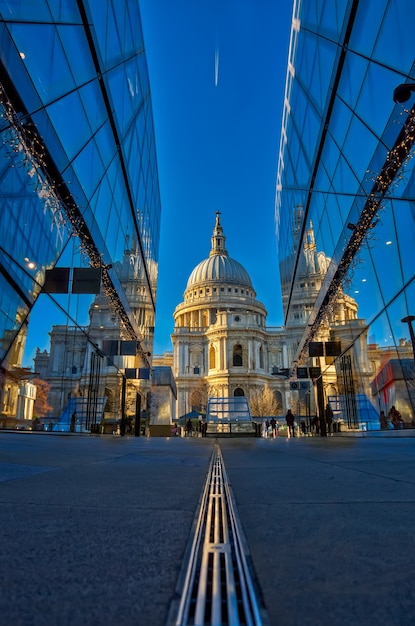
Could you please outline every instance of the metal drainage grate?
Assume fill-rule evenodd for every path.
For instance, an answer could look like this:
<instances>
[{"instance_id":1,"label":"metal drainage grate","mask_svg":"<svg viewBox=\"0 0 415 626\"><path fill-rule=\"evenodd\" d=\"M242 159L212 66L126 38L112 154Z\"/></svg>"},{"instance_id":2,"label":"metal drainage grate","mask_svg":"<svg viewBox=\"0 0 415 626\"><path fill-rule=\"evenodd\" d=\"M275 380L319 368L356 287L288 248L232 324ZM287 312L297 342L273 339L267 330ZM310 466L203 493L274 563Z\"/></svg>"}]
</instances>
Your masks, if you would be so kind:
<instances>
[{"instance_id":1,"label":"metal drainage grate","mask_svg":"<svg viewBox=\"0 0 415 626\"><path fill-rule=\"evenodd\" d=\"M220 450L217 445L214 450L202 496L201 505L177 617L175 624L180 626L259 626L263 623L246 560L225 470Z\"/></svg>"}]
</instances>

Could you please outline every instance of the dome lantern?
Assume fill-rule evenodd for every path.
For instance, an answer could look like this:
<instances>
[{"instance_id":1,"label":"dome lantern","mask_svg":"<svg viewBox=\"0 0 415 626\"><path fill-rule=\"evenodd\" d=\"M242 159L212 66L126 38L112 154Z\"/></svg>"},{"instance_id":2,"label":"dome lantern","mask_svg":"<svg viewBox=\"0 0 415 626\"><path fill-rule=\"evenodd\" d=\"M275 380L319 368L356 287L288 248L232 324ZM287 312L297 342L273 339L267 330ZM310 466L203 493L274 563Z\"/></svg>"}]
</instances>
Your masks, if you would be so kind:
<instances>
[{"instance_id":1,"label":"dome lantern","mask_svg":"<svg viewBox=\"0 0 415 626\"><path fill-rule=\"evenodd\" d=\"M217 254L220 254L228 256L228 253L225 247L226 238L223 233L223 229L220 223L220 211L216 211L216 221L213 233L211 240L212 248L210 252L210 256Z\"/></svg>"},{"instance_id":2,"label":"dome lantern","mask_svg":"<svg viewBox=\"0 0 415 626\"><path fill-rule=\"evenodd\" d=\"M239 288L249 288L255 297L251 280L245 268L238 262L229 256L225 246L225 238L220 220L220 212L216 211L216 220L211 241L211 250L208 258L200 262L193 270L188 280L186 290L192 289L196 286L200 287L215 284L217 285L232 284Z\"/></svg>"}]
</instances>

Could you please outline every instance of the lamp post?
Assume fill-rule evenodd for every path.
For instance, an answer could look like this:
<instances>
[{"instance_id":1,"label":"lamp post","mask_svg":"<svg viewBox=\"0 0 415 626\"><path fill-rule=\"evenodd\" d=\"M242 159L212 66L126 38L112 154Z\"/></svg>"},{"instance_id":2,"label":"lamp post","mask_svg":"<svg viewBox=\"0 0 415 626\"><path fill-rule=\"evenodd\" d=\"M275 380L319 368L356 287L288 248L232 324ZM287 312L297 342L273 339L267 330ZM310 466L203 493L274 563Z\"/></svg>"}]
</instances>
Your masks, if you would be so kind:
<instances>
[{"instance_id":1,"label":"lamp post","mask_svg":"<svg viewBox=\"0 0 415 626\"><path fill-rule=\"evenodd\" d=\"M126 378L124 374L122 377L121 404L121 411L120 430L120 434L121 436L125 436L126 428L125 409L126 399Z\"/></svg>"},{"instance_id":2,"label":"lamp post","mask_svg":"<svg viewBox=\"0 0 415 626\"><path fill-rule=\"evenodd\" d=\"M404 83L406 84L401 84L396 87L393 95L393 99L395 103L403 103L407 101L410 97L411 93L415 91L415 84L411 83Z\"/></svg>"},{"instance_id":3,"label":"lamp post","mask_svg":"<svg viewBox=\"0 0 415 626\"><path fill-rule=\"evenodd\" d=\"M142 436L141 435L141 395L138 391L136 394L136 399L135 420L135 424L134 433L136 437Z\"/></svg>"},{"instance_id":4,"label":"lamp post","mask_svg":"<svg viewBox=\"0 0 415 626\"><path fill-rule=\"evenodd\" d=\"M324 395L323 383L322 374L320 373L316 380L317 396L317 402L319 419L320 435L322 437L327 437L327 433L325 416ZM320 357L318 357L319 367L321 373L321 362Z\"/></svg>"}]
</instances>

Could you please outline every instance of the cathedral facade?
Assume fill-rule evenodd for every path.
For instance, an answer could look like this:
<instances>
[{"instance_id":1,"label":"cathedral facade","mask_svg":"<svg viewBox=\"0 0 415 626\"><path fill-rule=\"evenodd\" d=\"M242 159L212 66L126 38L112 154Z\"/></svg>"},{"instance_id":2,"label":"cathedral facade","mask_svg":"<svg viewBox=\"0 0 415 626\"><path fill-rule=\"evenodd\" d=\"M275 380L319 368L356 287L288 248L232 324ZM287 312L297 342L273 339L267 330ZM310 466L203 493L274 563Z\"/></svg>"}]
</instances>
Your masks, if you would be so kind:
<instances>
[{"instance_id":1,"label":"cathedral facade","mask_svg":"<svg viewBox=\"0 0 415 626\"><path fill-rule=\"evenodd\" d=\"M256 293L250 277L245 268L228 254L224 232L218 211L211 240L210 254L193 269L187 282L183 301L174 310L173 355L173 371L177 387L177 416L184 415L193 409L204 413L206 397L247 396L254 414L258 414L258 398L270 391L275 399L274 412L283 416L289 407L298 413L315 412L315 400L312 380L303 380L298 386L291 383L296 377L296 366L293 359L316 296L327 269L328 261L323 252L317 252L311 223L301 253L301 278L295 286L293 313L284 327L267 327L267 310L263 303L256 299ZM334 326L340 330L344 322L359 324L356 304L352 297L342 294L333 313ZM328 362L325 380L327 394L337 395L335 370L331 372ZM328 325L326 339L333 339L333 329Z\"/></svg>"},{"instance_id":2,"label":"cathedral facade","mask_svg":"<svg viewBox=\"0 0 415 626\"><path fill-rule=\"evenodd\" d=\"M249 275L243 266L229 255L226 248L226 240L220 220L220 215L217 211L216 221L211 239L211 248L209 256L198 264L190 274L184 294L184 301L177 306L174 312L174 331L172 335L173 351L173 370L177 388L177 415L183 415L195 408L203 412L207 396L221 397L244 396L251 400L267 386L272 389L281 412L285 408L287 387L284 371L287 366L286 341L284 328L266 328L267 313L264 304L256 299L256 293Z\"/></svg>"}]
</instances>

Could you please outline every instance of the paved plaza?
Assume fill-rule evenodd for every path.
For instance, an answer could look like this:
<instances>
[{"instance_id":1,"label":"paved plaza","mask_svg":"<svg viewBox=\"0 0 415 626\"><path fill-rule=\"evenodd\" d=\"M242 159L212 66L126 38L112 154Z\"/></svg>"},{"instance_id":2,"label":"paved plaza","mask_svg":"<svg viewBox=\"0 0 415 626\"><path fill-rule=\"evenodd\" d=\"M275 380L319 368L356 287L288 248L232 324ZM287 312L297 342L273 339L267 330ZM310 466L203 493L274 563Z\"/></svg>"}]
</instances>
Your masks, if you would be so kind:
<instances>
[{"instance_id":1,"label":"paved plaza","mask_svg":"<svg viewBox=\"0 0 415 626\"><path fill-rule=\"evenodd\" d=\"M413 625L415 610L415 559L414 536L415 502L415 440L410 432L384 437L349 437L278 439L139 438L61 434L0 432L0 517L2 532L0 626L163 626L169 622L169 609L177 599L177 586L214 445L219 443L253 566L253 575L271 626Z\"/></svg>"}]
</instances>

